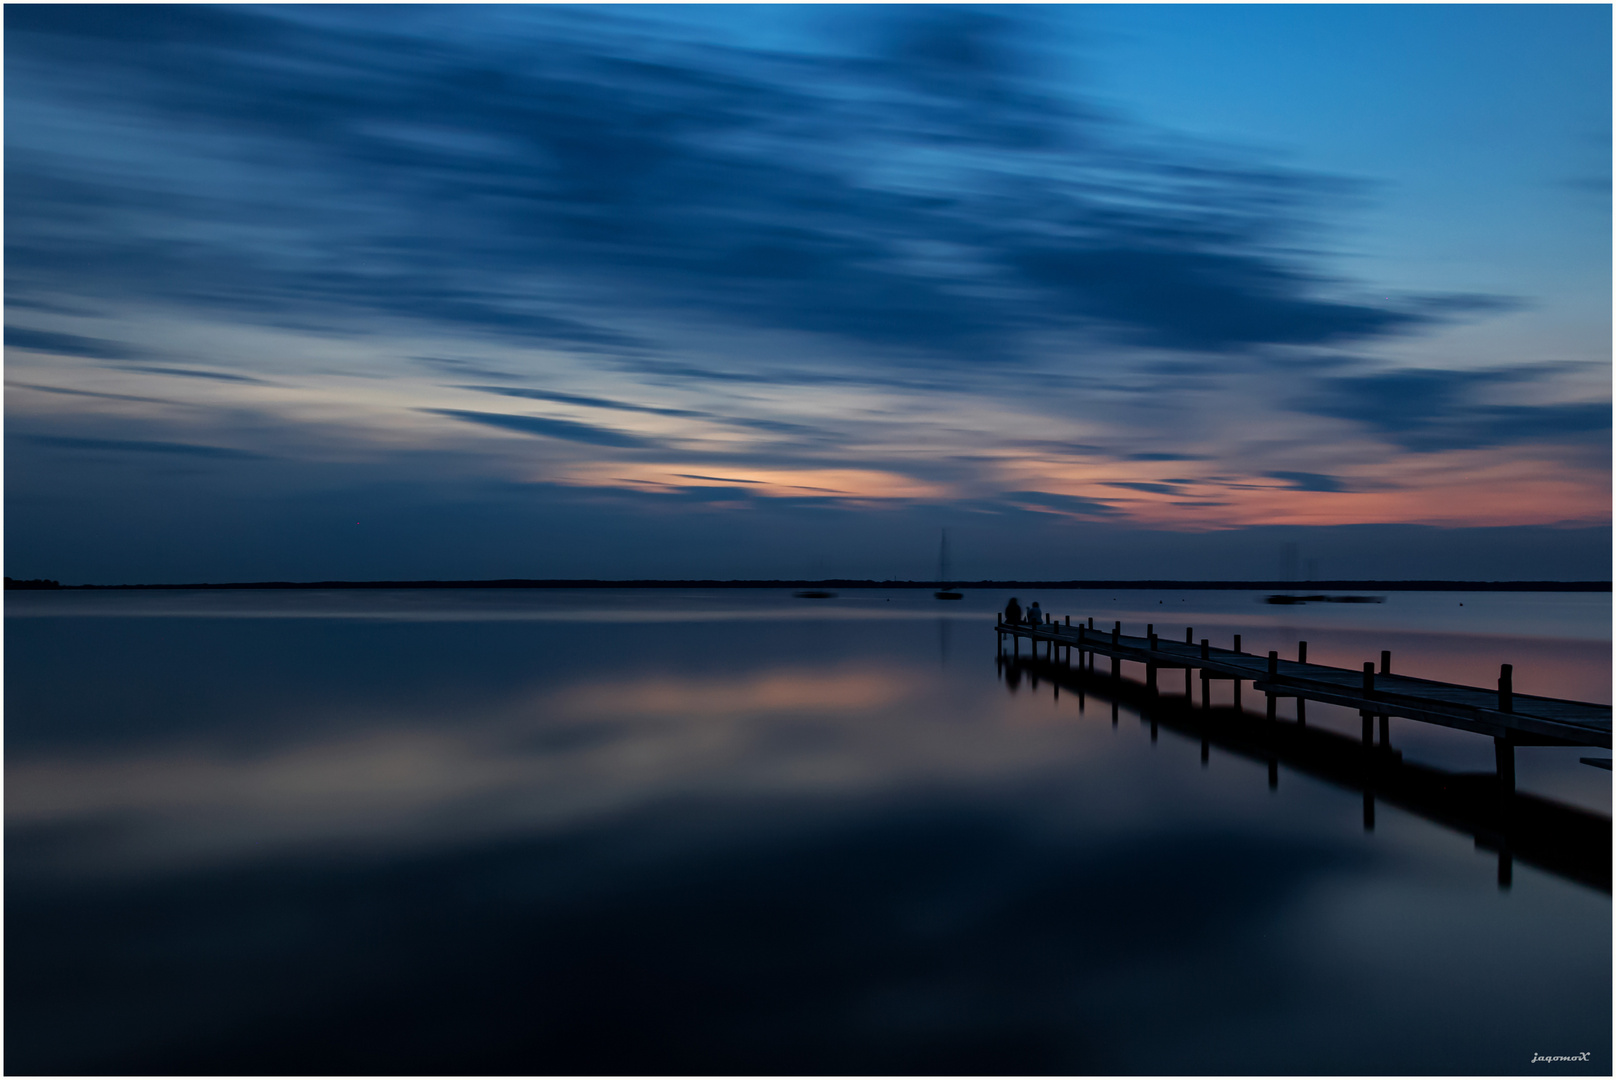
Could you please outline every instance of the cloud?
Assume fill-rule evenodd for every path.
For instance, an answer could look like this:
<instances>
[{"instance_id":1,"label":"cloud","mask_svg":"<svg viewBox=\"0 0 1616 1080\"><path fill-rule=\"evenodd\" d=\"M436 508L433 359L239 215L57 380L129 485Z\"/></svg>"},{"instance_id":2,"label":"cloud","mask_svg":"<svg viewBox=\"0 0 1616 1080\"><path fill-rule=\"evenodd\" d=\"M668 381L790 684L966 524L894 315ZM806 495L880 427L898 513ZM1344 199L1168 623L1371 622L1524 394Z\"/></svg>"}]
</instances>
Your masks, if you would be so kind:
<instances>
[{"instance_id":1,"label":"cloud","mask_svg":"<svg viewBox=\"0 0 1616 1080\"><path fill-rule=\"evenodd\" d=\"M694 474L674 474L682 478L725 483L754 484L763 484L763 481L755 480L709 476Z\"/></svg>"},{"instance_id":2,"label":"cloud","mask_svg":"<svg viewBox=\"0 0 1616 1080\"><path fill-rule=\"evenodd\" d=\"M1171 484L1146 482L1105 482L1105 486L1157 494L1178 495L1183 493Z\"/></svg>"},{"instance_id":3,"label":"cloud","mask_svg":"<svg viewBox=\"0 0 1616 1080\"><path fill-rule=\"evenodd\" d=\"M119 360L135 358L143 354L143 350L121 343L67 333L49 331L6 325L4 332L5 346L63 355L104 360Z\"/></svg>"},{"instance_id":4,"label":"cloud","mask_svg":"<svg viewBox=\"0 0 1616 1080\"><path fill-rule=\"evenodd\" d=\"M1313 392L1295 404L1301 411L1362 423L1393 444L1412 451L1431 452L1537 442L1579 442L1611 431L1611 408L1608 403L1584 402L1531 405L1499 405L1474 401L1479 392L1488 388L1540 378L1541 367L1482 371L1411 369L1318 379Z\"/></svg>"},{"instance_id":5,"label":"cloud","mask_svg":"<svg viewBox=\"0 0 1616 1080\"><path fill-rule=\"evenodd\" d=\"M1087 517L1115 517L1121 514L1116 508L1102 501L1076 496L1035 491L1013 491L1002 494L1003 501L1015 504L1026 504L1046 510Z\"/></svg>"},{"instance_id":6,"label":"cloud","mask_svg":"<svg viewBox=\"0 0 1616 1080\"><path fill-rule=\"evenodd\" d=\"M18 297L71 289L109 301L173 301L270 321L338 325L372 317L409 317L452 331L627 358L669 352L681 324L713 325L833 337L865 356L974 366L1026 357L1033 339L1101 334L1141 345L1229 353L1269 344L1337 344L1411 331L1462 305L1450 300L1351 300L1285 243L1330 207L1330 182L1225 156L1150 148L1127 127L1037 78L1015 12L878 11L846 17L880 27L868 56L794 54L653 40L618 11L528 8L520 19L467 8L449 34L423 16L365 8L98 8L23 5L8 10L8 269ZM68 112L87 134L71 145L56 136L48 118ZM665 369L713 378L721 371L677 362Z\"/></svg>"},{"instance_id":7,"label":"cloud","mask_svg":"<svg viewBox=\"0 0 1616 1080\"><path fill-rule=\"evenodd\" d=\"M118 453L153 453L224 459L262 459L264 455L227 447L166 441L80 437L39 434L25 434L18 437L35 444L66 449Z\"/></svg>"},{"instance_id":8,"label":"cloud","mask_svg":"<svg viewBox=\"0 0 1616 1080\"><path fill-rule=\"evenodd\" d=\"M531 416L438 408L424 408L417 411L530 435L592 445L627 448L643 448L659 445L654 441L611 429L571 421Z\"/></svg>"},{"instance_id":9,"label":"cloud","mask_svg":"<svg viewBox=\"0 0 1616 1080\"><path fill-rule=\"evenodd\" d=\"M8 382L6 386L60 395L88 397L104 399L148 403L169 404L173 403L159 398L47 386L37 384L17 382Z\"/></svg>"},{"instance_id":10,"label":"cloud","mask_svg":"<svg viewBox=\"0 0 1616 1080\"><path fill-rule=\"evenodd\" d=\"M218 381L264 385L271 385L264 380L245 375L186 368L146 365L119 365L121 370L137 371L142 373Z\"/></svg>"},{"instance_id":11,"label":"cloud","mask_svg":"<svg viewBox=\"0 0 1616 1080\"><path fill-rule=\"evenodd\" d=\"M1324 474L1289 471L1273 471L1262 474L1268 478L1285 481L1294 490L1318 492L1341 492L1350 490L1340 478Z\"/></svg>"},{"instance_id":12,"label":"cloud","mask_svg":"<svg viewBox=\"0 0 1616 1080\"><path fill-rule=\"evenodd\" d=\"M469 385L456 388L500 395L578 405L590 407L678 417L703 417L710 414L689 410L646 406L587 396L524 388L476 385Z\"/></svg>"}]
</instances>

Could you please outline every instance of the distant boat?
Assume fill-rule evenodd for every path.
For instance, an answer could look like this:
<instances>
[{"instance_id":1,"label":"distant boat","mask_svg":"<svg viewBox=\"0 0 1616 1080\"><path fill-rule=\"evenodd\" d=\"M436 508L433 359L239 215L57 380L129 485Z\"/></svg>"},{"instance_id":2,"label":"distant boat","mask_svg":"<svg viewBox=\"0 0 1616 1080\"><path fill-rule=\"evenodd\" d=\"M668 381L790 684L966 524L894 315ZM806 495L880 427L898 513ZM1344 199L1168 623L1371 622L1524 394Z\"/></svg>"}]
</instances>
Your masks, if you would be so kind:
<instances>
[{"instance_id":1,"label":"distant boat","mask_svg":"<svg viewBox=\"0 0 1616 1080\"><path fill-rule=\"evenodd\" d=\"M950 579L950 561L948 539L946 529L942 529L939 562L939 584L943 587L934 593L935 598L943 600L956 600L962 598L963 593L951 590Z\"/></svg>"},{"instance_id":2,"label":"distant boat","mask_svg":"<svg viewBox=\"0 0 1616 1080\"><path fill-rule=\"evenodd\" d=\"M822 590L801 590L793 593L794 598L811 599L818 599L835 598L837 594L833 592Z\"/></svg>"}]
</instances>

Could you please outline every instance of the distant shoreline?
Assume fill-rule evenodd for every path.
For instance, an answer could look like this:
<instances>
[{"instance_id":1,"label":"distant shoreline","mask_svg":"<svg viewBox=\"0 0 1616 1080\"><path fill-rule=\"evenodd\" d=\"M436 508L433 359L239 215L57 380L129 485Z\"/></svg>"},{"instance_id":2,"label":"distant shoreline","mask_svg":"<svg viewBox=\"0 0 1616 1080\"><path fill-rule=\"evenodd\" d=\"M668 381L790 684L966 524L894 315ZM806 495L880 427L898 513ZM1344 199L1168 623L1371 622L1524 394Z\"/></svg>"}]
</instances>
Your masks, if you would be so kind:
<instances>
[{"instance_id":1,"label":"distant shoreline","mask_svg":"<svg viewBox=\"0 0 1616 1080\"><path fill-rule=\"evenodd\" d=\"M935 581L882 581L863 579L761 579L727 580L693 579L514 579L383 581L253 582L168 584L62 585L7 581L7 590L32 591L455 589L705 589L728 588L763 589L937 589L943 584ZM1611 592L1611 581L1452 581L1430 580L1334 580L1299 582L1264 580L1232 581L1141 579L1137 580L990 580L947 583L956 590L1058 590L1253 591L1314 593L1321 591L1380 591Z\"/></svg>"}]
</instances>

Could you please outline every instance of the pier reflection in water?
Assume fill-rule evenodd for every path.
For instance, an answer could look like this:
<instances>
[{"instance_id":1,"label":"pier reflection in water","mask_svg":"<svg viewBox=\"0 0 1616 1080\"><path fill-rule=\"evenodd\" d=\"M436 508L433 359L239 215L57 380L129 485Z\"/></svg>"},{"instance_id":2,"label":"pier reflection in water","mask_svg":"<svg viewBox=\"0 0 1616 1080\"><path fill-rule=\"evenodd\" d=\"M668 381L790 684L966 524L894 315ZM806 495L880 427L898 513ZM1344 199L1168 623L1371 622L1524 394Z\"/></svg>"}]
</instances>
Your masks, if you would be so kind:
<instances>
[{"instance_id":1,"label":"pier reflection in water","mask_svg":"<svg viewBox=\"0 0 1616 1080\"><path fill-rule=\"evenodd\" d=\"M1207 719L1140 702L1125 686L1051 684L1047 673L1011 665L994 678L991 598L969 596L945 615L927 594L846 595L811 605L773 594L579 594L26 597L7 605L8 1072L890 1073L1522 1072L1535 1052L1594 1050L1585 1072L1610 1071L1610 869L1564 838L1609 828L1609 777L1549 748L1525 751L1513 811L1466 774L1491 765L1487 741L1461 732L1391 731L1403 758L1341 759L1346 776L1309 764L1317 740L1356 735L1320 708L1305 739L1266 741L1219 701ZM1492 648L1478 635L1526 625L1598 626L1574 610L1556 621L1529 597L1462 640L1440 627L1400 639L1411 672ZM1316 656L1357 653L1360 626L1309 628ZM1609 663L1598 633L1553 655ZM1497 854L1508 850L1511 887L1497 888ZM1498 646L1531 657L1519 634Z\"/></svg>"}]
</instances>

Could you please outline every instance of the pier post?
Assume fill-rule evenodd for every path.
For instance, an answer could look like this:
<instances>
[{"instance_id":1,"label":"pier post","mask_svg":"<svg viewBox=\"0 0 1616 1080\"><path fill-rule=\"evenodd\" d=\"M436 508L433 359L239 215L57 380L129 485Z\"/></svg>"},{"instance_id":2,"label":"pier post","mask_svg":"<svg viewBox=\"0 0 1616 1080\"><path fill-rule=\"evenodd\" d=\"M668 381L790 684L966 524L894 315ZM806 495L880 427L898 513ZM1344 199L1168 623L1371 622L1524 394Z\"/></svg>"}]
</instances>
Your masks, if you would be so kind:
<instances>
[{"instance_id":1,"label":"pier post","mask_svg":"<svg viewBox=\"0 0 1616 1080\"><path fill-rule=\"evenodd\" d=\"M1512 664L1502 664L1498 681L1499 711L1507 713L1513 713Z\"/></svg>"},{"instance_id":2,"label":"pier post","mask_svg":"<svg viewBox=\"0 0 1616 1080\"><path fill-rule=\"evenodd\" d=\"M1513 794L1515 789L1515 773L1514 748L1507 736L1497 736L1495 740L1495 756L1497 775L1501 791L1506 794Z\"/></svg>"},{"instance_id":3,"label":"pier post","mask_svg":"<svg viewBox=\"0 0 1616 1080\"><path fill-rule=\"evenodd\" d=\"M1194 640L1192 627L1186 627L1186 636L1185 640L1186 644L1193 644Z\"/></svg>"},{"instance_id":4,"label":"pier post","mask_svg":"<svg viewBox=\"0 0 1616 1080\"><path fill-rule=\"evenodd\" d=\"M1381 651L1380 668L1380 674L1390 674L1391 653L1387 650Z\"/></svg>"},{"instance_id":5,"label":"pier post","mask_svg":"<svg viewBox=\"0 0 1616 1080\"><path fill-rule=\"evenodd\" d=\"M1210 676L1204 668L1201 672L1202 704L1203 710L1210 710Z\"/></svg>"},{"instance_id":6,"label":"pier post","mask_svg":"<svg viewBox=\"0 0 1616 1080\"><path fill-rule=\"evenodd\" d=\"M1307 663L1307 641L1299 641L1297 649L1297 663Z\"/></svg>"},{"instance_id":7,"label":"pier post","mask_svg":"<svg viewBox=\"0 0 1616 1080\"><path fill-rule=\"evenodd\" d=\"M1233 650L1236 654L1241 652L1241 635L1237 634L1233 636Z\"/></svg>"},{"instance_id":8,"label":"pier post","mask_svg":"<svg viewBox=\"0 0 1616 1080\"><path fill-rule=\"evenodd\" d=\"M1149 638L1154 639L1155 635L1153 624L1147 624L1147 630L1146 637ZM1154 648L1154 643L1151 647Z\"/></svg>"},{"instance_id":9,"label":"pier post","mask_svg":"<svg viewBox=\"0 0 1616 1080\"><path fill-rule=\"evenodd\" d=\"M1270 721L1276 720L1276 707L1277 699L1274 691L1269 691L1266 695L1266 718ZM1278 669L1278 652L1271 650L1268 654L1267 674L1270 681L1277 677Z\"/></svg>"},{"instance_id":10,"label":"pier post","mask_svg":"<svg viewBox=\"0 0 1616 1080\"><path fill-rule=\"evenodd\" d=\"M1149 648L1152 652L1158 650L1158 639L1156 634L1153 631L1148 634Z\"/></svg>"},{"instance_id":11,"label":"pier post","mask_svg":"<svg viewBox=\"0 0 1616 1080\"><path fill-rule=\"evenodd\" d=\"M1362 679L1361 692L1363 697L1368 698L1374 694L1375 666L1372 662L1364 662L1362 670ZM1366 748L1373 746L1373 724L1374 714L1369 711L1361 711L1362 731L1362 742Z\"/></svg>"},{"instance_id":12,"label":"pier post","mask_svg":"<svg viewBox=\"0 0 1616 1080\"><path fill-rule=\"evenodd\" d=\"M1203 660L1209 660L1209 639L1201 639L1200 646L1200 658Z\"/></svg>"}]
</instances>

